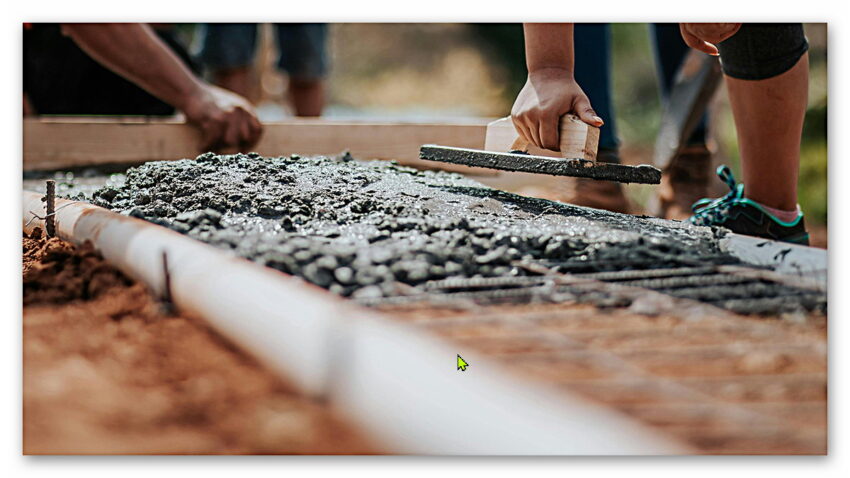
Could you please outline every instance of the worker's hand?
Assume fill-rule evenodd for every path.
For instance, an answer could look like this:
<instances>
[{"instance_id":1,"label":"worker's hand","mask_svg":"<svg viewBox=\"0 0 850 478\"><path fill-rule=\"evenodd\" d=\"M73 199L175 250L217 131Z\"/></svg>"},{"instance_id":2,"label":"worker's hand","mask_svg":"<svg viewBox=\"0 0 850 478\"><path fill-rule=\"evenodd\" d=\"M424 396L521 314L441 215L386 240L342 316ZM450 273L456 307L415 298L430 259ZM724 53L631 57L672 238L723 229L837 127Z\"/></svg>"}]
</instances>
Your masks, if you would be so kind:
<instances>
[{"instance_id":1,"label":"worker's hand","mask_svg":"<svg viewBox=\"0 0 850 478\"><path fill-rule=\"evenodd\" d=\"M717 57L720 53L715 45L735 35L741 27L742 23L680 23L680 31L684 41L689 46L697 50Z\"/></svg>"},{"instance_id":2,"label":"worker's hand","mask_svg":"<svg viewBox=\"0 0 850 478\"><path fill-rule=\"evenodd\" d=\"M261 136L262 128L253 107L245 98L224 89L208 84L202 84L197 92L187 99L185 105L182 109L186 116L188 121L201 129L203 141L202 147L204 151L217 151L222 149L235 147L242 150L255 144Z\"/></svg>"},{"instance_id":3,"label":"worker's hand","mask_svg":"<svg viewBox=\"0 0 850 478\"><path fill-rule=\"evenodd\" d=\"M599 127L604 123L592 109L589 99L576 82L571 71L558 68L543 68L529 73L527 81L514 103L511 114L513 122L520 136L538 147L555 151L559 151L559 120L562 115L572 112L588 124Z\"/></svg>"}]
</instances>

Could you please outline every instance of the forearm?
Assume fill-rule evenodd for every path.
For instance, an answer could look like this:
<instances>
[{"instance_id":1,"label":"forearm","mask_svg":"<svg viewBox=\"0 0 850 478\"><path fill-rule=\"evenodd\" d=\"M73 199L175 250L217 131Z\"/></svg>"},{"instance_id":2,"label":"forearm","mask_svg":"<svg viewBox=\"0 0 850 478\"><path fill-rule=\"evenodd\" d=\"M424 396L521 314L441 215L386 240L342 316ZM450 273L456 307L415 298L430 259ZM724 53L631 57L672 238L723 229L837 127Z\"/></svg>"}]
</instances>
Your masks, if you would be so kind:
<instances>
[{"instance_id":1,"label":"forearm","mask_svg":"<svg viewBox=\"0 0 850 478\"><path fill-rule=\"evenodd\" d=\"M69 24L63 26L63 31L73 39L84 51L106 67L133 82L155 96L179 109L184 110L187 102L201 87L201 83L173 52L156 35L150 27L144 24Z\"/></svg>"},{"instance_id":2,"label":"forearm","mask_svg":"<svg viewBox=\"0 0 850 478\"><path fill-rule=\"evenodd\" d=\"M573 24L524 24L524 30L528 78L525 85L518 95L511 112L514 125L521 137L541 148L552 150L559 150L559 120L565 113L575 113L586 123L598 127L603 126L603 121L595 114L587 97L576 82L573 73L574 68L573 41Z\"/></svg>"},{"instance_id":3,"label":"forearm","mask_svg":"<svg viewBox=\"0 0 850 478\"><path fill-rule=\"evenodd\" d=\"M527 68L530 73L543 69L562 69L572 73L574 64L573 45L573 24L569 23L552 24L540 23L525 23L524 28L525 47Z\"/></svg>"}]
</instances>

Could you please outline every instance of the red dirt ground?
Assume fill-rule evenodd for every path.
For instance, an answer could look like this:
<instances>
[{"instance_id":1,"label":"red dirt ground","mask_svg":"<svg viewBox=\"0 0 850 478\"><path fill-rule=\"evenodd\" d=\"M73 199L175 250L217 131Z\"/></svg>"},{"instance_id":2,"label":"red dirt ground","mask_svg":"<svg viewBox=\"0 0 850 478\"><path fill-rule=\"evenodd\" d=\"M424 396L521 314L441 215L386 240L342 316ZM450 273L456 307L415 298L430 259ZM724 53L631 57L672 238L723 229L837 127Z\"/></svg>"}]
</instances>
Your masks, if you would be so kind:
<instances>
[{"instance_id":1,"label":"red dirt ground","mask_svg":"<svg viewBox=\"0 0 850 478\"><path fill-rule=\"evenodd\" d=\"M427 304L381 307L386 314L451 340L461 354L472 349L491 357L523 379L536 381L591 400L608 408L617 410L691 446L696 453L717 454L824 454L827 450L827 319L823 316L810 316L796 320L741 316L714 309L691 310L684 308L653 316L639 314L627 309L601 309L588 305L566 303L442 308L429 308Z\"/></svg>"},{"instance_id":2,"label":"red dirt ground","mask_svg":"<svg viewBox=\"0 0 850 478\"><path fill-rule=\"evenodd\" d=\"M23 444L24 454L180 454L239 453L282 454L346 454L375 452L368 440L334 416L326 407L296 394L292 388L194 318L164 314L162 306L143 287L122 275L87 247L76 248L55 238L46 240L36 234L23 240L24 299L23 322Z\"/></svg>"}]
</instances>

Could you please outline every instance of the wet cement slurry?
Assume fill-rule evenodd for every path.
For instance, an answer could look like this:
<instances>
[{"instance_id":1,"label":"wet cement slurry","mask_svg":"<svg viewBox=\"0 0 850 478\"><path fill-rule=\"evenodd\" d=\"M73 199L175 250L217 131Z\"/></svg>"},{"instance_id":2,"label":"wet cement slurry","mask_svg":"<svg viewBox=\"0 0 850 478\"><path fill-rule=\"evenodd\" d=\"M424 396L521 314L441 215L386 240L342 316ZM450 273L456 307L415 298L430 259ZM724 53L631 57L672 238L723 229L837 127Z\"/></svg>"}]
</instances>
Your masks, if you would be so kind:
<instances>
[{"instance_id":1,"label":"wet cement slurry","mask_svg":"<svg viewBox=\"0 0 850 478\"><path fill-rule=\"evenodd\" d=\"M385 161L361 162L346 154L336 158L291 156L267 159L256 154L221 155L207 153L193 160L148 163L128 171L125 183L109 185L94 192L90 199L95 204L151 221L263 264L300 277L340 295L366 300L422 292L429 280L522 276L532 274L519 263L540 265L566 272L594 272L681 266L685 264L731 264L739 261L720 252L717 242L723 231L656 219L611 213L497 191L454 173L415 170Z\"/></svg>"}]
</instances>

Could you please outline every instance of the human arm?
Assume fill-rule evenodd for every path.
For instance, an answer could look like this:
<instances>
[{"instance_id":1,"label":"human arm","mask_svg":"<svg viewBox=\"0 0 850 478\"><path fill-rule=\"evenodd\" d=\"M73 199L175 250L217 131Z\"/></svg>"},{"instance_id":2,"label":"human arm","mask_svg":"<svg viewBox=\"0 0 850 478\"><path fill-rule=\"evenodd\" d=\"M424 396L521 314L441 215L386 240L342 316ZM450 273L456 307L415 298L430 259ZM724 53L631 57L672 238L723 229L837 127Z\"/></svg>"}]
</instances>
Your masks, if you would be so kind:
<instances>
[{"instance_id":1,"label":"human arm","mask_svg":"<svg viewBox=\"0 0 850 478\"><path fill-rule=\"evenodd\" d=\"M196 77L164 43L159 39L147 24L65 24L62 31L69 36L88 54L103 65L183 112L188 121L202 130L203 149L215 149L231 146L247 146L255 143L261 135L262 128L250 103L238 95L208 84Z\"/></svg>"},{"instance_id":2,"label":"human arm","mask_svg":"<svg viewBox=\"0 0 850 478\"><path fill-rule=\"evenodd\" d=\"M524 24L525 45L528 76L526 83L516 99L512 109L512 118L519 135L538 147L551 150L559 150L559 118L565 114L573 113L590 125L599 127L604 123L595 113L588 98L574 79L573 32L573 24L535 24Z\"/></svg>"}]
</instances>

